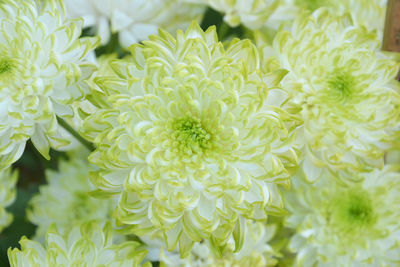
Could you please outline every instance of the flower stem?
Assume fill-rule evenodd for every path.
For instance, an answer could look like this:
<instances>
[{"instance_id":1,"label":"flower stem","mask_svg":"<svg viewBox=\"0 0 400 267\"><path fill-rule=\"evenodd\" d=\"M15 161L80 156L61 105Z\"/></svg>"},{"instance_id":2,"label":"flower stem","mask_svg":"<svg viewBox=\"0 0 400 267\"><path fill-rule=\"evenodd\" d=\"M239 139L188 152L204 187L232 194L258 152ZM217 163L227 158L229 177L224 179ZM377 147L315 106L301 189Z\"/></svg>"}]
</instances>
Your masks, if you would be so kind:
<instances>
[{"instance_id":1,"label":"flower stem","mask_svg":"<svg viewBox=\"0 0 400 267\"><path fill-rule=\"evenodd\" d=\"M230 31L231 29L227 23L223 22L218 32L218 37L220 41L222 41L230 35Z\"/></svg>"},{"instance_id":2,"label":"flower stem","mask_svg":"<svg viewBox=\"0 0 400 267\"><path fill-rule=\"evenodd\" d=\"M76 131L69 125L66 121L59 117L57 117L57 120L60 125L73 136L84 146L88 149L88 150L93 151L95 150L95 146L90 142L85 139Z\"/></svg>"}]
</instances>

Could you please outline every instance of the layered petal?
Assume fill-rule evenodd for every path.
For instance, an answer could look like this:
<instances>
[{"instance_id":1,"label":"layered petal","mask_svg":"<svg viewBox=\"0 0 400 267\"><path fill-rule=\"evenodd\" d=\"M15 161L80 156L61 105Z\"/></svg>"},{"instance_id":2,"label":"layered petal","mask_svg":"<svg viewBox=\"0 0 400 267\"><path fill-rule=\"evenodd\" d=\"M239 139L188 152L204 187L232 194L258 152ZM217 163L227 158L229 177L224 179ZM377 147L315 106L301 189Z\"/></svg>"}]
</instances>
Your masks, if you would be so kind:
<instances>
[{"instance_id":1,"label":"layered petal","mask_svg":"<svg viewBox=\"0 0 400 267\"><path fill-rule=\"evenodd\" d=\"M183 259L179 257L179 253L175 252L169 252L163 249L162 244L157 243L157 240L148 240L149 250L159 250L159 256L155 260L160 261L163 266L170 267L174 266L197 267L228 266L236 267L247 266L261 267L274 266L277 264L279 255L278 251L271 247L268 243L273 237L276 231L276 225L272 224L267 225L261 222L257 222L247 221L243 230L243 234L245 237L243 241L243 249L239 252L235 252L235 242L233 237L223 250L216 252L210 243L206 241L194 245L189 257Z\"/></svg>"},{"instance_id":2,"label":"layered petal","mask_svg":"<svg viewBox=\"0 0 400 267\"><path fill-rule=\"evenodd\" d=\"M118 245L113 244L112 237L112 229L110 224L103 224L93 221L74 225L70 230L66 231L59 230L55 224L51 225L48 230L46 236L46 243L45 247L36 241L32 241L23 236L20 241L21 249L16 248L8 250L8 255L11 267L30 267L39 266L43 267L64 266L89 266L98 267L107 266L114 267L151 266L150 262L144 263L142 262L147 252L139 243L131 241L127 241Z\"/></svg>"}]
</instances>

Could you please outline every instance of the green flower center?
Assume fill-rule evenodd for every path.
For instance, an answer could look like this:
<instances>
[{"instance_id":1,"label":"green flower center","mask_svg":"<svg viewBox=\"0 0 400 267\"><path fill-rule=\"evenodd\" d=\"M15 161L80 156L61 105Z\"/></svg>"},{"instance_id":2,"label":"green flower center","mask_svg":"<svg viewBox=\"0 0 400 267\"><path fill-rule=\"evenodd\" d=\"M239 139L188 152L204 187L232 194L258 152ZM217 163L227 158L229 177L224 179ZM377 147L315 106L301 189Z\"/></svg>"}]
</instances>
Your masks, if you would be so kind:
<instances>
[{"instance_id":1,"label":"green flower center","mask_svg":"<svg viewBox=\"0 0 400 267\"><path fill-rule=\"evenodd\" d=\"M355 222L363 224L368 223L372 220L373 211L372 210L371 203L370 199L365 198L361 196L352 196L349 200L347 204L348 205L347 210L347 220L351 222Z\"/></svg>"},{"instance_id":2,"label":"green flower center","mask_svg":"<svg viewBox=\"0 0 400 267\"><path fill-rule=\"evenodd\" d=\"M355 82L353 77L352 76L342 72L338 71L333 73L328 81L328 86L330 90L330 94L334 97L338 99L343 100L347 99L352 96L354 89L356 83Z\"/></svg>"},{"instance_id":3,"label":"green flower center","mask_svg":"<svg viewBox=\"0 0 400 267\"><path fill-rule=\"evenodd\" d=\"M345 231L346 233L351 232L359 232L369 226L374 225L375 218L372 201L367 192L363 191L351 191L340 195L334 202L334 207L333 218L334 222L340 229Z\"/></svg>"},{"instance_id":4,"label":"green flower center","mask_svg":"<svg viewBox=\"0 0 400 267\"><path fill-rule=\"evenodd\" d=\"M197 153L206 149L210 147L211 143L211 136L208 132L203 126L200 119L187 116L175 120L172 127L173 129L172 137L176 143L178 148L182 153L189 154Z\"/></svg>"}]
</instances>

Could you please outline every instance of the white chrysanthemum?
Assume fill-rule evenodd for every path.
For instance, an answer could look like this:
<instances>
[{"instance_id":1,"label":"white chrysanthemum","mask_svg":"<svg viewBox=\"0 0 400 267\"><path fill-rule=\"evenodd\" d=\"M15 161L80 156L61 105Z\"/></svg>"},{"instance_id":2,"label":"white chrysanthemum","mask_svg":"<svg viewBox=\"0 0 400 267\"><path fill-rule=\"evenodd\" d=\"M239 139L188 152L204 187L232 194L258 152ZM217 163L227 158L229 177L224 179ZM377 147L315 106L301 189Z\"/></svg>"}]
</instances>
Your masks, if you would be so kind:
<instances>
[{"instance_id":1,"label":"white chrysanthemum","mask_svg":"<svg viewBox=\"0 0 400 267\"><path fill-rule=\"evenodd\" d=\"M111 199L97 199L90 196L88 193L94 189L89 180L89 171L93 171L93 166L92 168L87 160L88 154L83 149L69 154L70 160L61 160L59 163L59 171L46 170L46 176L47 184L40 187L40 192L32 198L29 204L30 208L27 211L27 218L34 224L38 226L36 230L35 239L44 241L47 228L53 223L57 223L57 226L63 231L77 223L93 220L102 221L109 221L117 203Z\"/></svg>"},{"instance_id":2,"label":"white chrysanthemum","mask_svg":"<svg viewBox=\"0 0 400 267\"><path fill-rule=\"evenodd\" d=\"M178 253L168 252L159 247L148 247L149 252L152 249L160 253L156 261L160 261L160 265L166 267L216 267L214 266L239 267L247 266L256 267L260 267L275 266L278 262L276 258L279 254L268 243L272 238L276 231L275 225L266 225L265 223L248 221L246 225L245 236L242 251L235 253L235 246L233 238L230 239L227 246L220 251L215 251L215 249L210 247L210 243L206 241L194 245L191 252L187 258L181 259Z\"/></svg>"},{"instance_id":3,"label":"white chrysanthemum","mask_svg":"<svg viewBox=\"0 0 400 267\"><path fill-rule=\"evenodd\" d=\"M290 25L294 20L298 14L305 10L314 11L319 8L325 7L335 14L340 16L349 13L356 26L365 26L370 30L377 30L380 41L383 34L385 19L385 15L387 0L281 0L279 6L270 18L266 25L273 28L278 29L282 24L286 25Z\"/></svg>"},{"instance_id":4,"label":"white chrysanthemum","mask_svg":"<svg viewBox=\"0 0 400 267\"><path fill-rule=\"evenodd\" d=\"M0 105L1 109L0 124L0 168L7 167L18 159L23 152L26 142L29 138L44 157L49 158L48 152L50 145L57 149L68 144L67 133L58 126L56 116L65 117L73 114L69 105L84 94L86 87L82 80L89 76L93 70L93 66L84 61L85 54L94 47L96 39L90 38L79 38L82 24L80 20L69 20L64 18L64 11L62 3L57 0L49 0L44 2L37 0L32 1L18 0L5 0L0 2L0 22L1 26L0 39L0 48L2 52L0 58Z\"/></svg>"},{"instance_id":5,"label":"white chrysanthemum","mask_svg":"<svg viewBox=\"0 0 400 267\"><path fill-rule=\"evenodd\" d=\"M39 242L28 240L25 236L20 240L21 250L9 247L8 254L11 267L48 267L69 266L74 267L78 266L97 267L134 267L143 266L150 267L151 263L142 263L147 251L140 246L137 242L127 242L117 245L113 244L112 239L112 229L109 223L102 227L97 222L89 222L87 223L74 225L70 231L63 232L58 230L55 224L51 225L46 234L46 245L44 248Z\"/></svg>"},{"instance_id":6,"label":"white chrysanthemum","mask_svg":"<svg viewBox=\"0 0 400 267\"><path fill-rule=\"evenodd\" d=\"M279 0L187 0L185 1L204 4L208 4L210 6L214 9L224 14L224 20L232 27L238 26L242 23L247 27L251 29L258 29L266 25L268 19L275 10L279 5Z\"/></svg>"},{"instance_id":7,"label":"white chrysanthemum","mask_svg":"<svg viewBox=\"0 0 400 267\"><path fill-rule=\"evenodd\" d=\"M15 199L16 195L16 187L15 187L18 177L17 171L12 172L10 168L0 172L0 232L5 228L11 223L13 218L12 214L8 213L5 208L11 205Z\"/></svg>"},{"instance_id":8,"label":"white chrysanthemum","mask_svg":"<svg viewBox=\"0 0 400 267\"><path fill-rule=\"evenodd\" d=\"M286 225L296 231L288 247L297 254L295 266L318 266L331 267L366 266L398 266L400 259L400 215L399 211L400 201L400 173L391 171L390 167L386 167L382 170L377 170L365 175L355 173L351 174L363 178L364 182L344 186L335 181L341 179L330 175L313 184L309 184L298 177L293 179L294 188L284 195L291 215L286 220Z\"/></svg>"},{"instance_id":9,"label":"white chrysanthemum","mask_svg":"<svg viewBox=\"0 0 400 267\"><path fill-rule=\"evenodd\" d=\"M299 120L304 122L298 140L303 147L305 157L304 170L308 179L316 180L321 174L321 170L310 166L322 167L327 166L334 170L353 170L350 172L370 171L374 166L382 167L383 152L389 145L399 124L400 98L398 91L399 86L395 78L399 69L397 63L385 57L379 50L375 36L361 27L352 26L344 17L331 16L326 9L319 9L309 17L298 17L290 32L283 30L278 33L273 44L273 56L277 56L277 63L283 68L289 70L289 74L282 80L282 87L287 90L291 100L286 107L300 112ZM264 50L266 58L271 51L267 46Z\"/></svg>"},{"instance_id":10,"label":"white chrysanthemum","mask_svg":"<svg viewBox=\"0 0 400 267\"><path fill-rule=\"evenodd\" d=\"M87 28L95 26L103 44L107 43L110 38L111 32L118 32L120 42L123 47L128 47L132 44L147 39L150 34L156 34L159 26L171 32L187 27L192 20L200 20L205 8L200 5L186 3L182 0L118 0L65 0L68 12L72 17L83 17Z\"/></svg>"},{"instance_id":11,"label":"white chrysanthemum","mask_svg":"<svg viewBox=\"0 0 400 267\"><path fill-rule=\"evenodd\" d=\"M111 195L120 195L117 217L120 222L131 226L135 234L142 235L157 229L162 229L168 249L174 249L178 243L183 254L187 253L194 242L209 239L217 246L225 245L234 230L239 233L243 230L243 218L256 219L266 218L266 212L279 212L283 209L277 185L288 183L289 175L286 167L296 165L296 155L291 147L293 136L285 125L286 115L276 104L272 95L280 89L275 88L286 72L281 70L265 74L260 67L257 49L249 40L241 41L235 40L225 49L217 39L215 28L210 28L205 34L195 22L186 33L179 31L176 39L164 31L139 45L132 46L132 59L128 61L116 61L110 64L118 76L100 76L96 78L97 84L106 100L98 110L86 119L82 133L98 146L89 159L101 169L92 178L93 183L101 190Z\"/></svg>"}]
</instances>

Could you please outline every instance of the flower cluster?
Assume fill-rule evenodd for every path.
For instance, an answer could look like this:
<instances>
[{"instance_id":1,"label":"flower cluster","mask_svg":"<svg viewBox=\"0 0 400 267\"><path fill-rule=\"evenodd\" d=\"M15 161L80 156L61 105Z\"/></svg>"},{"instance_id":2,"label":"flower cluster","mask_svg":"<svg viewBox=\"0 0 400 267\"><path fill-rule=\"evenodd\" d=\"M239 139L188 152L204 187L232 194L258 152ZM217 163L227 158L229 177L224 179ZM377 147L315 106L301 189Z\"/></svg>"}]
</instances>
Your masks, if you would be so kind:
<instances>
[{"instance_id":1,"label":"flower cluster","mask_svg":"<svg viewBox=\"0 0 400 267\"><path fill-rule=\"evenodd\" d=\"M0 237L0 251L6 241L10 266L68 266L105 267L132 266L193 267L289 266L302 267L399 266L400 260L400 87L398 82L400 54L381 51L382 46L383 29L387 0L21 0L2 0L0 4L0 156L0 231L7 227ZM27 223L37 229L18 229ZM17 214L27 203L26 214ZM20 239L20 248L9 247Z\"/></svg>"}]
</instances>

